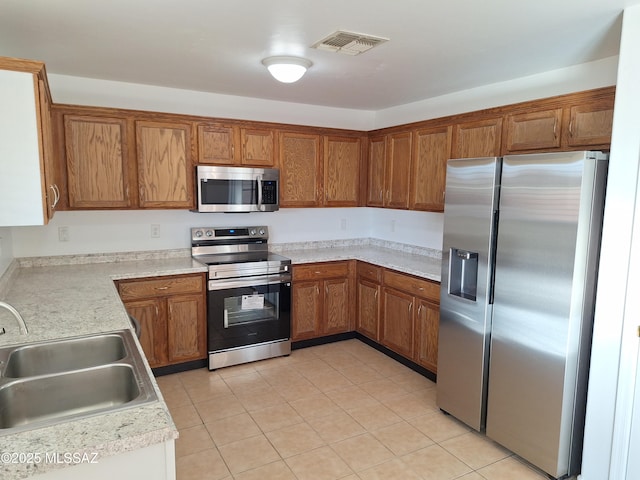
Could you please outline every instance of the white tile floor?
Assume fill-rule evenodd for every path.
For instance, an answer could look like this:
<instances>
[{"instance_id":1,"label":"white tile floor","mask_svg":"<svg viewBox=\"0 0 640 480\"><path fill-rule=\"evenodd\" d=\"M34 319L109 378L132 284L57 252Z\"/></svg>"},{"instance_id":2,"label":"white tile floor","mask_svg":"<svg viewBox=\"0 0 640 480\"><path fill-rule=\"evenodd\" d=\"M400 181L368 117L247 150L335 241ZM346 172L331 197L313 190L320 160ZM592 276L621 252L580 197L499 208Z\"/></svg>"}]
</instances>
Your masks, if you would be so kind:
<instances>
[{"instance_id":1,"label":"white tile floor","mask_svg":"<svg viewBox=\"0 0 640 480\"><path fill-rule=\"evenodd\" d=\"M547 480L546 476L532 469L506 450L443 413L436 407L434 383L358 340L349 340L295 351L289 356L227 368L212 372L202 369L160 377L158 382L180 433L176 446L177 480L237 479L242 480L325 480L421 479L428 480Z\"/></svg>"}]
</instances>

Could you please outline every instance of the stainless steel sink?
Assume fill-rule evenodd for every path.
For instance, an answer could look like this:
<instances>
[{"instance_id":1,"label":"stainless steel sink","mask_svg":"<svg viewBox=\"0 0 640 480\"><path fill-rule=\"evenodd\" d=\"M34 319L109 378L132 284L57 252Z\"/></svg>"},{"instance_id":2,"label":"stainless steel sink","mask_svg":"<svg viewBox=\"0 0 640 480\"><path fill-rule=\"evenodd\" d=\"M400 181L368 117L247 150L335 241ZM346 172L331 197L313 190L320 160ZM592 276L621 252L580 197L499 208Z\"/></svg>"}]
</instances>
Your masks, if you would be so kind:
<instances>
[{"instance_id":1,"label":"stainless steel sink","mask_svg":"<svg viewBox=\"0 0 640 480\"><path fill-rule=\"evenodd\" d=\"M137 406L157 400L157 396L130 329L116 332L27 345L0 348L0 435L3 435Z\"/></svg>"},{"instance_id":2,"label":"stainless steel sink","mask_svg":"<svg viewBox=\"0 0 640 480\"><path fill-rule=\"evenodd\" d=\"M23 346L11 351L6 362L3 376L8 377L25 377L63 372L112 363L123 359L126 355L125 345L122 336L115 334L107 334L97 336L71 339L47 343Z\"/></svg>"}]
</instances>

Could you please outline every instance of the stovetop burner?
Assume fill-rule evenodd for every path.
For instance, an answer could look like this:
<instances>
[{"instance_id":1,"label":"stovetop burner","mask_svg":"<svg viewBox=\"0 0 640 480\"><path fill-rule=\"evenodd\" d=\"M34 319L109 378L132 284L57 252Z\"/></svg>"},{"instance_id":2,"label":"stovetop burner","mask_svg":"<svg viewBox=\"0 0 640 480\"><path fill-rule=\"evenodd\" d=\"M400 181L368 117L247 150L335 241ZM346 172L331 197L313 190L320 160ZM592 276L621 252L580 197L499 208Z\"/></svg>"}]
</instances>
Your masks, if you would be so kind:
<instances>
[{"instance_id":1,"label":"stovetop burner","mask_svg":"<svg viewBox=\"0 0 640 480\"><path fill-rule=\"evenodd\" d=\"M257 226L253 227L227 227L191 228L192 250L192 258L208 266L208 274L209 280L279 274L290 271L291 260L283 256L268 251L268 226Z\"/></svg>"}]
</instances>

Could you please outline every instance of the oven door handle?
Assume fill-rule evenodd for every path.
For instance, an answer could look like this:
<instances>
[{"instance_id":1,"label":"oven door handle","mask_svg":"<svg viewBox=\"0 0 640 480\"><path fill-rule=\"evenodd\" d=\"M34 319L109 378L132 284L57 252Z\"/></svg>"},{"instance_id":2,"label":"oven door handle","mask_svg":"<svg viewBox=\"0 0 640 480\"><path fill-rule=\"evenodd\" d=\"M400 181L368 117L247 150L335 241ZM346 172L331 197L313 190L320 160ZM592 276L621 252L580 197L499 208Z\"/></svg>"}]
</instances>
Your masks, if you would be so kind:
<instances>
[{"instance_id":1,"label":"oven door handle","mask_svg":"<svg viewBox=\"0 0 640 480\"><path fill-rule=\"evenodd\" d=\"M209 280L208 285L208 290L210 291L244 287L252 287L287 283L291 282L291 274L283 274L279 275L271 275L247 277L238 279L224 280Z\"/></svg>"},{"instance_id":2,"label":"oven door handle","mask_svg":"<svg viewBox=\"0 0 640 480\"><path fill-rule=\"evenodd\" d=\"M258 191L258 195L257 202L258 202L257 207L259 211L263 211L264 210L263 203L263 176L259 174L256 178Z\"/></svg>"}]
</instances>

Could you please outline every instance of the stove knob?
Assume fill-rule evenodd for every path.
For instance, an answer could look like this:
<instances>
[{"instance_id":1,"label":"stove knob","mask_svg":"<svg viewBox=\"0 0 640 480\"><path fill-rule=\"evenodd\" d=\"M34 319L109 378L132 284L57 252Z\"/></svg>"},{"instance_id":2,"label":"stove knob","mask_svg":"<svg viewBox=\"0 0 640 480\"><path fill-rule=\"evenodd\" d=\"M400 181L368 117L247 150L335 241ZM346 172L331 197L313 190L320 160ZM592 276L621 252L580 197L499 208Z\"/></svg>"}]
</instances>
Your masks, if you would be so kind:
<instances>
[{"instance_id":1,"label":"stove knob","mask_svg":"<svg viewBox=\"0 0 640 480\"><path fill-rule=\"evenodd\" d=\"M259 232L260 235L264 235L265 233L265 231L262 227L259 231Z\"/></svg>"},{"instance_id":2,"label":"stove knob","mask_svg":"<svg viewBox=\"0 0 640 480\"><path fill-rule=\"evenodd\" d=\"M251 236L255 236L256 234L256 229L250 229L250 232L249 232Z\"/></svg>"},{"instance_id":3,"label":"stove knob","mask_svg":"<svg viewBox=\"0 0 640 480\"><path fill-rule=\"evenodd\" d=\"M195 233L195 237L199 238L202 237L203 233L201 230L197 230Z\"/></svg>"},{"instance_id":4,"label":"stove knob","mask_svg":"<svg viewBox=\"0 0 640 480\"><path fill-rule=\"evenodd\" d=\"M213 235L213 231L211 230L207 230L206 232L206 236L208 237L212 237Z\"/></svg>"}]
</instances>

